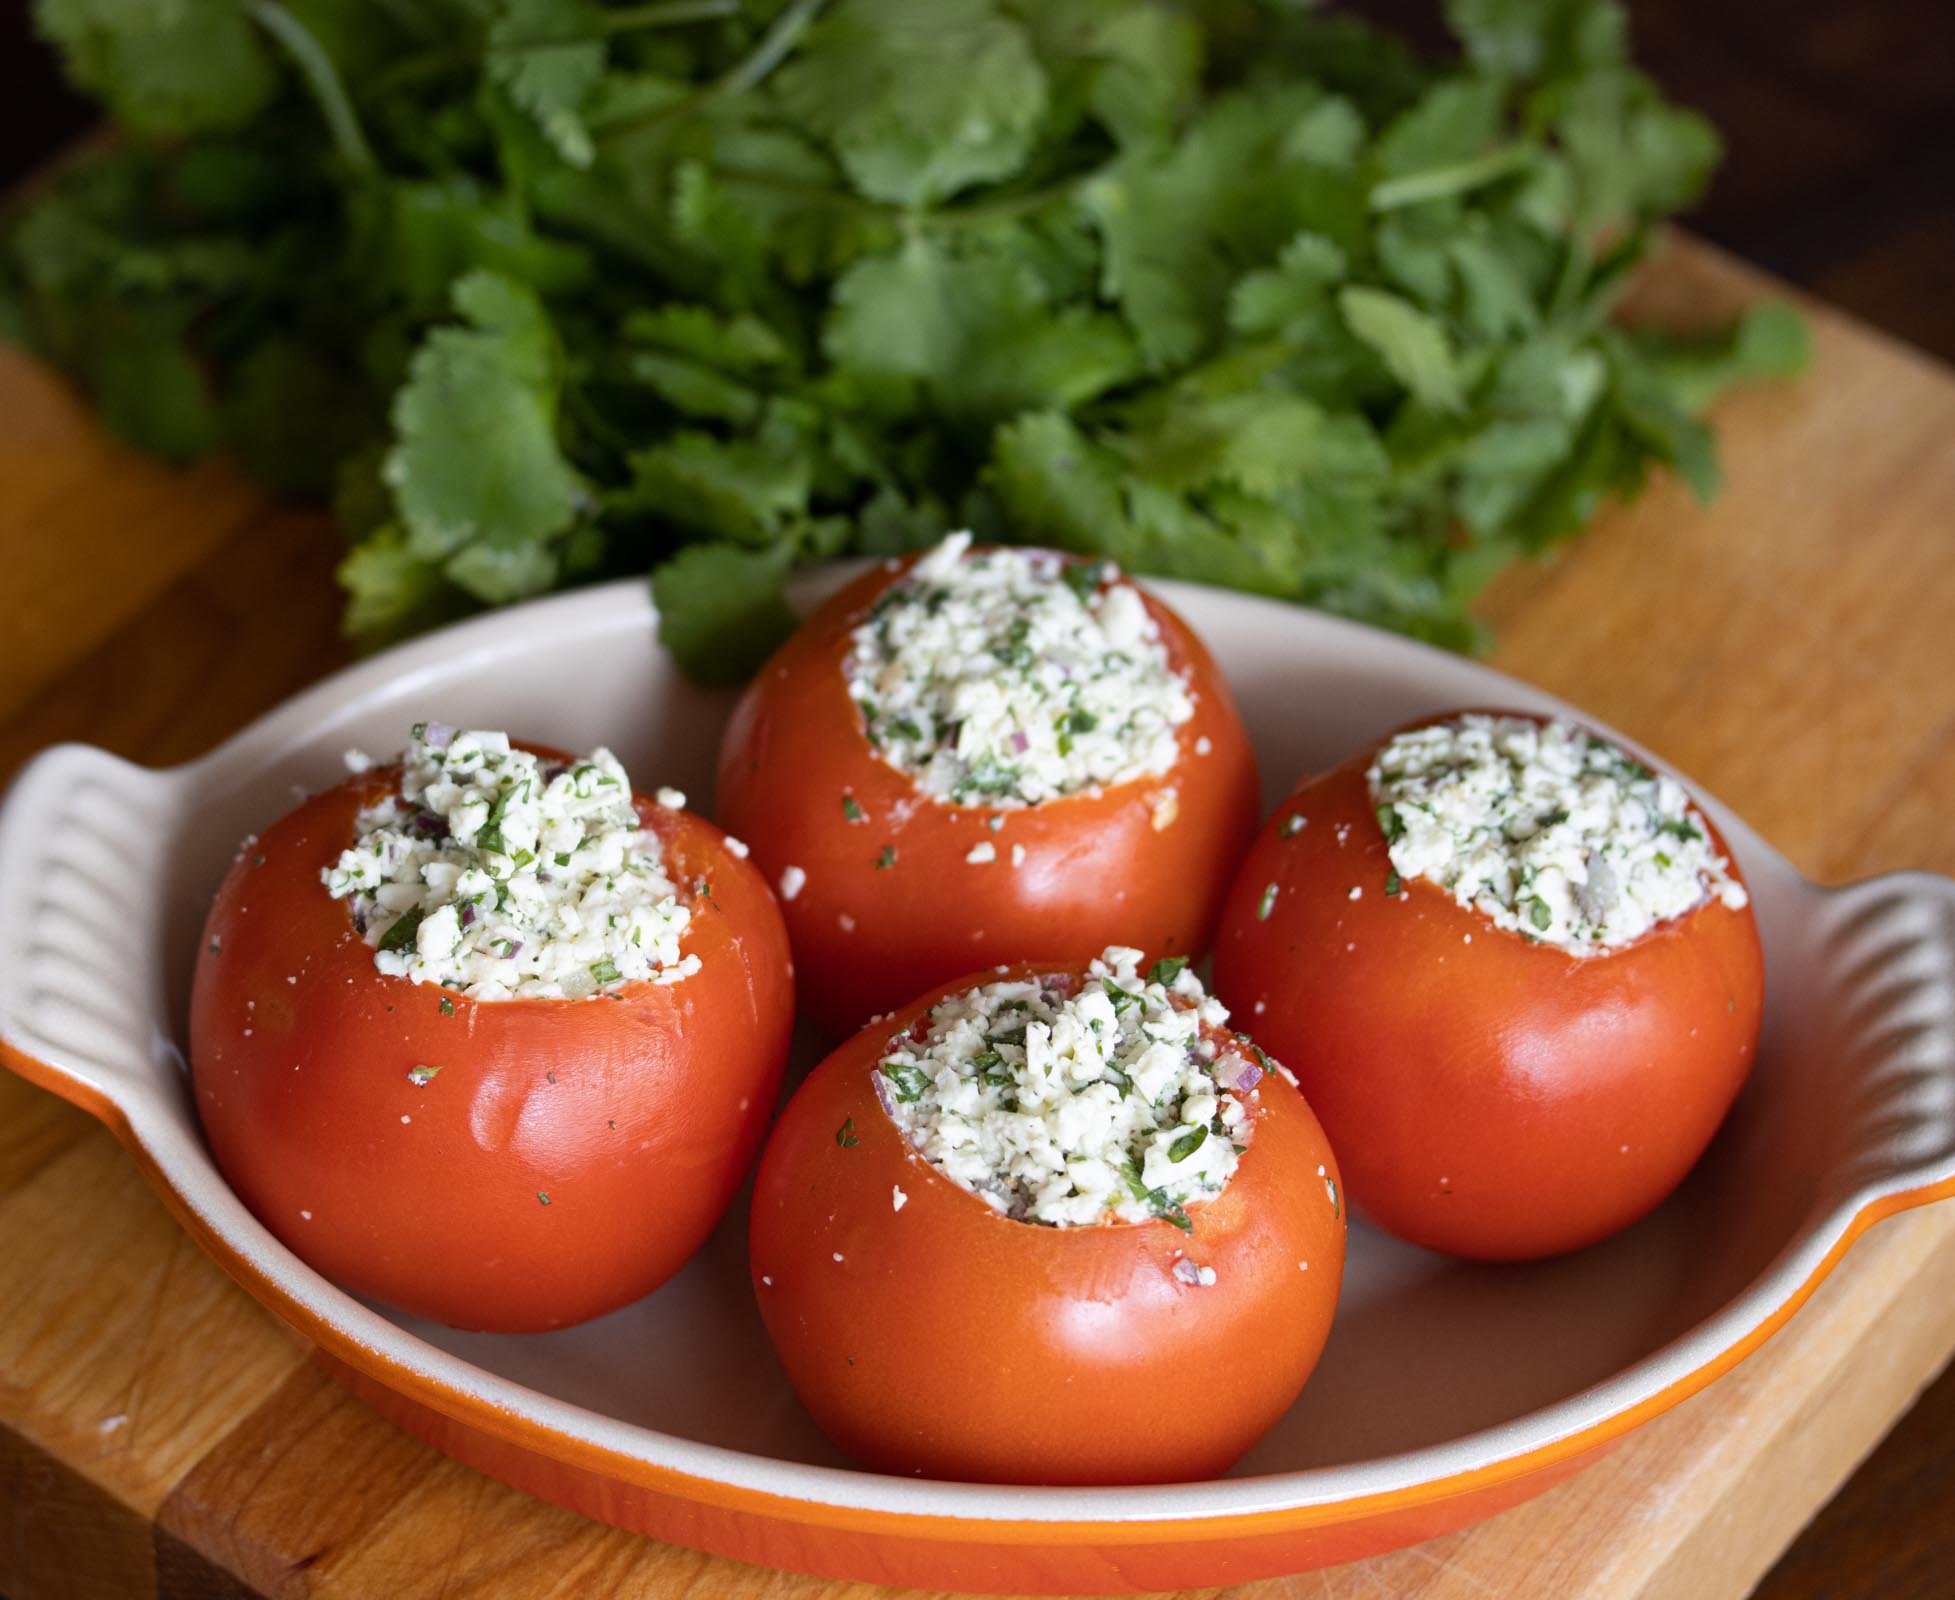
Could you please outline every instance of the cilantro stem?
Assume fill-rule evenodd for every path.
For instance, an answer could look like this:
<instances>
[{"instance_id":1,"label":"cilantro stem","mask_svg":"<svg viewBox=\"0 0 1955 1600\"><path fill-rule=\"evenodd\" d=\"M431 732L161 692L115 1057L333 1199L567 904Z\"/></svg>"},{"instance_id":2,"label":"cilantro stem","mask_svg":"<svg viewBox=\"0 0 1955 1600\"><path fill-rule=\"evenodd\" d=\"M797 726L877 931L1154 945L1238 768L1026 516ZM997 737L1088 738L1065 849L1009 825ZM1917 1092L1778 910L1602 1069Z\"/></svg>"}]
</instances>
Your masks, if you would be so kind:
<instances>
[{"instance_id":1,"label":"cilantro stem","mask_svg":"<svg viewBox=\"0 0 1955 1600\"><path fill-rule=\"evenodd\" d=\"M1104 166L1091 168L1032 190L997 196L960 206L920 211L875 202L833 186L730 165L713 165L712 176L725 182L787 194L841 207L855 214L925 230L977 226L1028 214L1070 197L1107 170Z\"/></svg>"},{"instance_id":2,"label":"cilantro stem","mask_svg":"<svg viewBox=\"0 0 1955 1600\"><path fill-rule=\"evenodd\" d=\"M589 25L576 31L533 35L487 44L486 53L493 55L570 46L633 32L729 17L738 14L738 0L650 0L650 3L605 10L593 17Z\"/></svg>"},{"instance_id":3,"label":"cilantro stem","mask_svg":"<svg viewBox=\"0 0 1955 1600\"><path fill-rule=\"evenodd\" d=\"M1550 321L1560 321L1575 309L1592 268L1592 253L1579 232L1571 232L1565 240L1560 268L1548 300L1547 315Z\"/></svg>"},{"instance_id":4,"label":"cilantro stem","mask_svg":"<svg viewBox=\"0 0 1955 1600\"><path fill-rule=\"evenodd\" d=\"M596 29L605 35L697 21L721 19L737 15L740 9L738 0L649 0L649 3L606 9L596 20Z\"/></svg>"},{"instance_id":5,"label":"cilantro stem","mask_svg":"<svg viewBox=\"0 0 1955 1600\"><path fill-rule=\"evenodd\" d=\"M596 136L600 145L668 120L689 115L715 101L750 91L766 78L791 52L826 0L794 0L775 19L749 54L699 92L609 124Z\"/></svg>"},{"instance_id":6,"label":"cilantro stem","mask_svg":"<svg viewBox=\"0 0 1955 1600\"><path fill-rule=\"evenodd\" d=\"M480 58L565 47L640 31L729 18L739 14L739 0L650 0L644 4L607 9L597 14L586 27L574 32L542 33L503 43L484 42L460 47L444 46L404 57L380 69L366 87L371 98L450 71L475 66Z\"/></svg>"},{"instance_id":7,"label":"cilantro stem","mask_svg":"<svg viewBox=\"0 0 1955 1600\"><path fill-rule=\"evenodd\" d=\"M1518 141L1495 149L1470 160L1434 167L1383 181L1373 188L1368 199L1372 211L1383 211L1461 194L1511 175L1532 163L1541 153L1533 141Z\"/></svg>"},{"instance_id":8,"label":"cilantro stem","mask_svg":"<svg viewBox=\"0 0 1955 1600\"><path fill-rule=\"evenodd\" d=\"M363 175L374 175L379 168L334 65L308 29L278 0L250 0L249 9L254 19L282 47L300 73L327 124L335 147L350 168Z\"/></svg>"},{"instance_id":9,"label":"cilantro stem","mask_svg":"<svg viewBox=\"0 0 1955 1600\"><path fill-rule=\"evenodd\" d=\"M993 221L1009 219L1036 211L1050 204L1070 197L1108 170L1106 164L1082 171L1034 189L999 196L961 206L914 214L916 222L923 227L948 227L979 226Z\"/></svg>"},{"instance_id":10,"label":"cilantro stem","mask_svg":"<svg viewBox=\"0 0 1955 1600\"><path fill-rule=\"evenodd\" d=\"M795 0L776 19L747 58L718 80L711 92L717 95L734 95L750 90L764 80L795 46L826 0Z\"/></svg>"}]
</instances>

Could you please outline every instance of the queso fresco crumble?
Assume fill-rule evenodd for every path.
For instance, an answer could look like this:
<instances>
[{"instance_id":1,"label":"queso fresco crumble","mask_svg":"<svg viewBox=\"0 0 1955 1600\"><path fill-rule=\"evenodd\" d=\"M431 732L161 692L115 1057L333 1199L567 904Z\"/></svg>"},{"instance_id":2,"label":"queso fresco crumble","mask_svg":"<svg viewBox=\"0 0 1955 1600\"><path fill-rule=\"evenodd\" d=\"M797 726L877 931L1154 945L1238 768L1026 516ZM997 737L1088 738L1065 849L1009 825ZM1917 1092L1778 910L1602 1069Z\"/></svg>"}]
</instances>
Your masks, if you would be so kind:
<instances>
[{"instance_id":1,"label":"queso fresco crumble","mask_svg":"<svg viewBox=\"0 0 1955 1600\"><path fill-rule=\"evenodd\" d=\"M871 742L884 761L912 778L922 792L943 803L1015 807L1167 773L1178 758L1176 729L1193 716L1194 702L1184 677L1173 670L1156 624L1135 588L1110 564L1071 563L1052 551L1009 549L971 553L969 533L956 533L927 554L879 598L868 617L853 633L844 672Z\"/></svg>"},{"instance_id":2,"label":"queso fresco crumble","mask_svg":"<svg viewBox=\"0 0 1955 1600\"><path fill-rule=\"evenodd\" d=\"M1015 1220L1059 1227L1164 1217L1188 1229L1187 1205L1219 1195L1234 1173L1250 1132L1248 1109L1264 1071L1248 1054L1217 1046L1213 1036L1228 1014L1180 959L1159 961L1142 976L1137 949L1107 949L1081 981L1065 975L990 983L940 1001L916 1028L891 1040L876 1077L881 1102L913 1148L947 1176Z\"/></svg>"},{"instance_id":3,"label":"queso fresco crumble","mask_svg":"<svg viewBox=\"0 0 1955 1600\"><path fill-rule=\"evenodd\" d=\"M1605 953L1714 897L1736 910L1748 901L1681 786L1605 740L1567 721L1467 714L1396 735L1379 753L1367 775L1395 874L1432 881L1507 930L1580 956Z\"/></svg>"},{"instance_id":4,"label":"queso fresco crumble","mask_svg":"<svg viewBox=\"0 0 1955 1600\"><path fill-rule=\"evenodd\" d=\"M640 827L627 774L607 749L564 765L512 748L506 734L415 724L404 757L399 791L359 813L355 841L323 875L329 894L349 901L355 927L373 947L380 972L449 987L477 1000L594 997L633 981L676 982L699 970L699 959L680 950L691 915L664 872L658 838ZM660 804L683 805L683 795L661 790Z\"/></svg>"}]
</instances>

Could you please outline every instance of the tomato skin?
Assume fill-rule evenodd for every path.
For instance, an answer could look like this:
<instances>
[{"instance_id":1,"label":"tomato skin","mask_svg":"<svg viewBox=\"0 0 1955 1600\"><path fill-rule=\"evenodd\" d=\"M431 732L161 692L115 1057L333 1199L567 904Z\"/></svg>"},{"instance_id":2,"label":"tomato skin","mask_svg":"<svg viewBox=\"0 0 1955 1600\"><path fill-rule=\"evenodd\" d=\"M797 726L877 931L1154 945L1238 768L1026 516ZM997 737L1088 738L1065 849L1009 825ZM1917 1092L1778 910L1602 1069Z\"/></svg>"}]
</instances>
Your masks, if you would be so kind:
<instances>
[{"instance_id":1,"label":"tomato skin","mask_svg":"<svg viewBox=\"0 0 1955 1600\"><path fill-rule=\"evenodd\" d=\"M1110 1484L1204 1479L1225 1471L1289 1408L1316 1363L1328 1332L1341 1278L1346 1227L1331 1150L1304 1099L1276 1073L1266 1076L1254 1099L1254 1135L1221 1196L1190 1208L1191 1234L1164 1220L1057 1229L1006 1219L916 1155L882 1107L873 1081L886 1044L946 994L1002 978L993 970L942 987L856 1035L822 1062L783 1111L757 1172L750 1236L753 1285L770 1335L797 1392L816 1421L849 1454L870 1469L967 1481ZM1183 1257L1216 1270L1216 1283L1202 1288L1174 1278L1174 1263ZM1051 969L1019 966L1003 977Z\"/></svg>"},{"instance_id":2,"label":"tomato skin","mask_svg":"<svg viewBox=\"0 0 1955 1600\"><path fill-rule=\"evenodd\" d=\"M792 972L783 928L763 880L702 818L637 800L643 825L658 835L675 883L710 882L710 899L694 894L683 946L703 967L676 985L631 984L619 999L474 1001L453 991L379 973L343 902L328 897L319 875L353 839L357 811L397 786L399 769L377 769L309 799L247 846L220 887L207 924L192 991L191 1052L196 1106L219 1168L260 1221L310 1265L351 1291L456 1327L529 1332L574 1324L640 1298L675 1273L717 1223L758 1149L779 1088L792 1018ZM422 1064L441 1069L421 1087L407 1073Z\"/></svg>"},{"instance_id":3,"label":"tomato skin","mask_svg":"<svg viewBox=\"0 0 1955 1600\"><path fill-rule=\"evenodd\" d=\"M1711 900L1610 954L1578 958L1504 930L1423 878L1405 880L1400 897L1387 898L1388 852L1365 777L1377 746L1296 790L1264 827L1231 889L1215 951L1215 992L1293 1070L1340 1154L1354 1208L1403 1239L1454 1255L1487 1260L1527 1260L1579 1248L1619 1232L1660 1204L1695 1163L1735 1099L1755 1056L1763 1003L1763 962L1753 913ZM1308 823L1287 838L1281 828L1293 814ZM1279 890L1265 917L1258 914L1269 884ZM1731 853L1712 824L1712 840L1728 861Z\"/></svg>"},{"instance_id":4,"label":"tomato skin","mask_svg":"<svg viewBox=\"0 0 1955 1600\"><path fill-rule=\"evenodd\" d=\"M1260 800L1254 758L1226 683L1204 646L1173 612L1142 591L1175 667L1189 671L1196 713L1179 731L1179 757L1169 774L1027 807L946 806L929 798L872 750L842 673L851 631L910 563L884 563L829 599L768 662L742 697L726 730L718 772L717 816L748 844L772 884L790 864L806 873L805 886L782 902L801 977L802 1005L834 1036L988 960L1084 964L1113 943L1194 956L1207 948L1230 874L1253 833ZM996 861L974 865L965 858L981 842L994 846ZM844 815L845 795L862 808L862 821ZM896 853L886 869L876 864L885 846ZM1011 865L1014 845L1025 851L1021 865ZM1156 826L1170 803L1173 821Z\"/></svg>"}]
</instances>

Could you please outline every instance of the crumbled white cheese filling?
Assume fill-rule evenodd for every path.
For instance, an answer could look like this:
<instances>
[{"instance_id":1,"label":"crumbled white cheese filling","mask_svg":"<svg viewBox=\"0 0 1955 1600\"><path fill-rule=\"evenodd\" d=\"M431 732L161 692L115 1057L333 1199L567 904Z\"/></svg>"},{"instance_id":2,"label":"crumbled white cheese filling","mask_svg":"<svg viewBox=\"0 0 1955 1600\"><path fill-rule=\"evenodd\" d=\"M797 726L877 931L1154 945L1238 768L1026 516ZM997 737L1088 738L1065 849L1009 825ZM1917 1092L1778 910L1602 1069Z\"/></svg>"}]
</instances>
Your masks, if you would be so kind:
<instances>
[{"instance_id":1,"label":"crumbled white cheese filling","mask_svg":"<svg viewBox=\"0 0 1955 1600\"><path fill-rule=\"evenodd\" d=\"M680 949L691 915L663 870L659 838L641 828L627 774L604 748L567 765L511 748L506 733L455 730L429 722L412 728L398 792L359 812L355 842L323 876L329 894L349 901L355 927L375 949L375 964L382 973L442 985L478 1000L593 997L634 981L677 982L699 969L699 958Z\"/></svg>"},{"instance_id":2,"label":"crumbled white cheese filling","mask_svg":"<svg viewBox=\"0 0 1955 1600\"><path fill-rule=\"evenodd\" d=\"M1397 735L1381 749L1367 775L1395 873L1432 881L1503 928L1576 955L1606 953L1714 897L1736 910L1748 903L1745 891L1714 847L1705 821L1676 780L1647 767L1619 747L1567 721L1469 713Z\"/></svg>"},{"instance_id":3,"label":"crumbled white cheese filling","mask_svg":"<svg viewBox=\"0 0 1955 1600\"><path fill-rule=\"evenodd\" d=\"M1157 625L1134 587L1110 564L1070 563L1052 551L1009 549L971 553L968 532L946 538L878 599L868 618L854 630L844 672L878 755L938 802L1015 807L1167 773L1178 758L1176 729L1193 715L1195 701L1183 676L1172 669Z\"/></svg>"},{"instance_id":4,"label":"crumbled white cheese filling","mask_svg":"<svg viewBox=\"0 0 1955 1600\"><path fill-rule=\"evenodd\" d=\"M1137 969L1140 951L1114 946L1093 963L1082 981L1068 974L987 984L944 999L914 1029L891 1039L876 1076L881 1102L914 1149L940 1171L1015 1220L1061 1226L1165 1217L1187 1227L1186 1206L1222 1193L1246 1144L1262 1069L1244 1053L1215 1039L1228 1014L1181 961L1156 962L1145 977Z\"/></svg>"}]
</instances>

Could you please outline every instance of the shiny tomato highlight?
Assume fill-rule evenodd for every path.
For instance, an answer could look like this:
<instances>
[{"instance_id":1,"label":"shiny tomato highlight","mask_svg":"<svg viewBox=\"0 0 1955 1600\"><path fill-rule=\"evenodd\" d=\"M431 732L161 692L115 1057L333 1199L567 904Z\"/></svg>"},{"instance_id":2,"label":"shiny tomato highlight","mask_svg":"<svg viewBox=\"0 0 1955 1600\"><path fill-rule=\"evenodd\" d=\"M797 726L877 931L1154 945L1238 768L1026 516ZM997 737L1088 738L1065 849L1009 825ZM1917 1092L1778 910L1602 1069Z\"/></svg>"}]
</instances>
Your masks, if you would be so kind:
<instances>
[{"instance_id":1,"label":"shiny tomato highlight","mask_svg":"<svg viewBox=\"0 0 1955 1600\"><path fill-rule=\"evenodd\" d=\"M1388 895L1392 863L1366 778L1376 744L1325 775L1304 781L1262 829L1230 891L1216 945L1213 987L1234 1015L1294 1070L1339 1154L1355 1208L1407 1241L1468 1258L1520 1261L1576 1249L1617 1233L1659 1205L1696 1162L1734 1101L1755 1057L1763 1004L1763 961L1753 912L1710 899L1610 953L1578 957L1504 929L1427 879L1409 879ZM1729 861L1730 851L1706 817L1716 849Z\"/></svg>"},{"instance_id":2,"label":"shiny tomato highlight","mask_svg":"<svg viewBox=\"0 0 1955 1600\"><path fill-rule=\"evenodd\" d=\"M939 999L965 988L1051 970L1023 965L946 984L860 1032L823 1061L790 1101L760 1160L750 1221L752 1282L767 1328L795 1390L822 1429L865 1468L941 1479L1046 1484L1112 1484L1209 1479L1225 1471L1291 1406L1317 1361L1329 1329L1341 1279L1346 1226L1335 1159L1309 1105L1276 1071L1248 1095L1254 1133L1221 1195L1187 1207L1188 1233L1165 1219L1055 1228L1009 1219L917 1155L882 1106L874 1080L888 1041L922 1019ZM1176 1264L1213 1268L1213 1283L1188 1282Z\"/></svg>"},{"instance_id":3,"label":"shiny tomato highlight","mask_svg":"<svg viewBox=\"0 0 1955 1600\"><path fill-rule=\"evenodd\" d=\"M762 878L704 819L637 798L642 825L660 838L668 875L688 896L693 917L682 942L702 968L677 984L636 983L600 999L474 1001L455 991L380 974L344 903L328 896L320 875L354 839L356 813L398 786L398 767L364 773L306 801L247 845L218 891L206 928L192 993L191 1056L196 1107L217 1162L233 1188L266 1226L306 1262L350 1291L447 1324L496 1331L537 1331L577 1323L641 1298L679 1270L719 1220L759 1146L779 1089L794 1007L785 930Z\"/></svg>"},{"instance_id":4,"label":"shiny tomato highlight","mask_svg":"<svg viewBox=\"0 0 1955 1600\"><path fill-rule=\"evenodd\" d=\"M804 1008L834 1035L984 962L1084 963L1110 944L1199 957L1209 943L1228 878L1253 833L1259 801L1254 757L1226 682L1203 644L1173 610L1141 591L1175 669L1187 672L1196 712L1178 731L1179 758L1167 774L1021 808L941 804L876 754L847 688L844 666L853 629L912 562L883 563L830 598L764 666L739 703L725 733L718 772L717 814L779 889L794 948ZM997 859L973 864L970 852L987 844Z\"/></svg>"}]
</instances>

